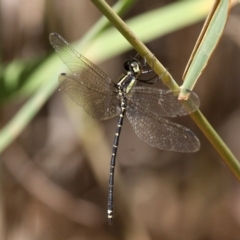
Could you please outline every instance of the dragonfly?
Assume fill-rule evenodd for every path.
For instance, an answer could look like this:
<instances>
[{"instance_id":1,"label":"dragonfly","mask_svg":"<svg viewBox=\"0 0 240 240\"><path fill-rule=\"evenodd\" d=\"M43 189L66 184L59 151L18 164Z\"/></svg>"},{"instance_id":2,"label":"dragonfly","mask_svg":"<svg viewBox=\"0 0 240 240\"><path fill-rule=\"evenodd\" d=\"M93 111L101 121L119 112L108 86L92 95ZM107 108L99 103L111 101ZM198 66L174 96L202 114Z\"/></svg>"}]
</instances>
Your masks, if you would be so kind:
<instances>
[{"instance_id":1,"label":"dragonfly","mask_svg":"<svg viewBox=\"0 0 240 240\"><path fill-rule=\"evenodd\" d=\"M195 111L199 108L200 102L198 96L192 92L188 101L179 101L171 90L160 89L149 86L137 86L138 82L149 84L153 84L152 78L147 80L143 80L139 78L140 75L149 73L150 71L146 69L146 64L135 57L127 60L123 65L125 72L116 83L109 78L104 72L84 56L80 54L62 37L56 33L51 33L49 37L51 44L61 59L69 69L71 74L61 73L59 77L60 89L68 95L73 101L79 105L91 116L99 120L105 120L118 117L117 125L113 143L110 165L107 212L109 225L113 223L114 200L114 172L120 135L123 123L124 116L126 115L136 135L144 142L153 147L163 150L181 152L195 152L199 150L200 146L200 142L196 136L190 129L166 119L165 117L174 117L186 115Z\"/></svg>"}]
</instances>

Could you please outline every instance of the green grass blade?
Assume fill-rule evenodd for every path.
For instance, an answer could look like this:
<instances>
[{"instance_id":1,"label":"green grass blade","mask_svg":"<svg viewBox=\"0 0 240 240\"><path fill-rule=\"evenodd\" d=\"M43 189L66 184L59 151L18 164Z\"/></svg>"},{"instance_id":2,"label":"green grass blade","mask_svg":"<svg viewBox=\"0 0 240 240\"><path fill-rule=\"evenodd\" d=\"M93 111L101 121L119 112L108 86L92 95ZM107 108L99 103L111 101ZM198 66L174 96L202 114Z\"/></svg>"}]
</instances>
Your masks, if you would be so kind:
<instances>
[{"instance_id":1,"label":"green grass blade","mask_svg":"<svg viewBox=\"0 0 240 240\"><path fill-rule=\"evenodd\" d=\"M189 90L191 91L196 83L203 70L206 66L211 56L219 41L227 21L228 13L230 4L230 0L220 0L222 1L217 1L213 8L213 13L211 12L209 17L206 21L206 23L204 26L203 31L194 49L191 57L183 77L184 81L183 85L181 87L181 91L178 99L185 99L189 94Z\"/></svg>"}]
</instances>

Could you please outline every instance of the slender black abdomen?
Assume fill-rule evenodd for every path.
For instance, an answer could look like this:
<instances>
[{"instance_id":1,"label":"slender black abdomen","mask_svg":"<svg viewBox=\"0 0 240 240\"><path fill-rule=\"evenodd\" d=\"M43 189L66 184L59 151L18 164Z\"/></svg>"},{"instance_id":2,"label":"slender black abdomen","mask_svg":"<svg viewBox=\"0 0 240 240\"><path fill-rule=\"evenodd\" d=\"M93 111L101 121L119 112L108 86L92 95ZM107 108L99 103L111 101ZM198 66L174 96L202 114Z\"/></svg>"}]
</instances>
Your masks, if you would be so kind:
<instances>
[{"instance_id":1,"label":"slender black abdomen","mask_svg":"<svg viewBox=\"0 0 240 240\"><path fill-rule=\"evenodd\" d=\"M125 114L126 108L124 101L122 101L121 108L121 113L119 116L119 118L116 130L113 144L112 155L110 163L110 172L109 179L108 198L108 207L107 211L108 215L108 223L111 224L113 223L113 219L114 201L114 194L113 190L114 182L114 173L116 161L116 157L119 141L121 130L123 123L123 119Z\"/></svg>"}]
</instances>

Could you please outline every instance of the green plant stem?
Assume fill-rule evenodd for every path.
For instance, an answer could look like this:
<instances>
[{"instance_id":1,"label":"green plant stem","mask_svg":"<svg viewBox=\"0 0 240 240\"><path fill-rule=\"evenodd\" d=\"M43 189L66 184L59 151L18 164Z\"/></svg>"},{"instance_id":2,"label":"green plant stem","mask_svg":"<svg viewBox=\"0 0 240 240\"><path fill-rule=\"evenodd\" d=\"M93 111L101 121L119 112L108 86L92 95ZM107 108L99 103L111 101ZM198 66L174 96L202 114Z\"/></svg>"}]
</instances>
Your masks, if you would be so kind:
<instances>
[{"instance_id":1,"label":"green plant stem","mask_svg":"<svg viewBox=\"0 0 240 240\"><path fill-rule=\"evenodd\" d=\"M162 77L163 82L172 90L178 90L179 88L178 86L171 76L161 64L159 61L154 59L154 66L153 61L154 56L146 46L142 43L115 12L111 8L104 0L91 0L94 5L100 10L119 31L126 39L136 50L142 57L144 57L150 66L153 66L153 69L159 76L166 72ZM194 113L190 115L195 122L219 154L230 169L236 177L240 180L240 165L238 161L226 145L207 120L199 110Z\"/></svg>"}]
</instances>

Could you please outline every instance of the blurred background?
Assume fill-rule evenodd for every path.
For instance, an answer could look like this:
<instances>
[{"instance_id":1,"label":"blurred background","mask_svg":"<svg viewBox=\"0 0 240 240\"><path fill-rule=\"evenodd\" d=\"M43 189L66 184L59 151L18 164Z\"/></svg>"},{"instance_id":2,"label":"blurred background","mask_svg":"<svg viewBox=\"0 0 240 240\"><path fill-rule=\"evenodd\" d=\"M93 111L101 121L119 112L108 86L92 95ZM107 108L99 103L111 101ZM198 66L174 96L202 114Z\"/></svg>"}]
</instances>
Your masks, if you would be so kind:
<instances>
[{"instance_id":1,"label":"blurred background","mask_svg":"<svg viewBox=\"0 0 240 240\"><path fill-rule=\"evenodd\" d=\"M12 240L99 239L165 239L186 239L212 240L239 239L240 231L240 184L189 116L178 118L176 121L191 129L201 141L201 150L190 154L167 152L152 148L138 139L127 120L125 119L118 151L115 186L115 217L113 226L108 226L106 212L109 163L117 118L102 122L94 121L77 106L66 98L62 92L55 91L50 98L24 130L1 154L0 239ZM1 76L1 98L0 119L2 128L9 122L33 94L30 82L25 89L27 77L45 63L53 51L49 43L48 37L51 32L57 32L70 42L80 39L101 16L99 12L90 1L71 0L67 1L59 0L1 0L0 34L1 64L0 68ZM240 159L240 90L240 5L236 5L231 11L227 25L219 44L194 90L202 101L200 109L238 159ZM203 20L190 26L185 27L147 43L149 48L180 84L182 75L203 24ZM123 17L125 20L142 13L178 2L171 0L142 0L136 2ZM135 56L135 51L131 51L98 64L115 82L122 73L122 63L131 56ZM57 81L58 75L46 77L43 72L43 81ZM57 59L59 66L58 74L66 68L61 60ZM165 88L160 82L156 87ZM107 1L112 5L116 1ZM177 13L175 18L182 18Z\"/></svg>"}]
</instances>

